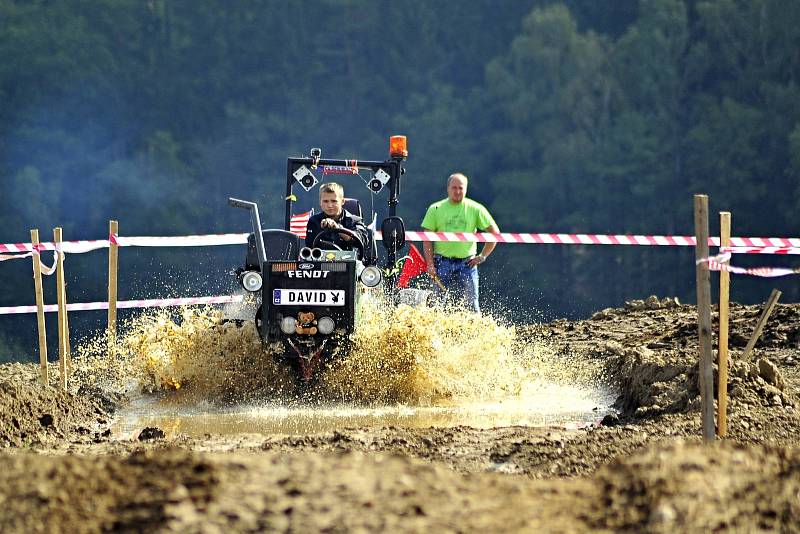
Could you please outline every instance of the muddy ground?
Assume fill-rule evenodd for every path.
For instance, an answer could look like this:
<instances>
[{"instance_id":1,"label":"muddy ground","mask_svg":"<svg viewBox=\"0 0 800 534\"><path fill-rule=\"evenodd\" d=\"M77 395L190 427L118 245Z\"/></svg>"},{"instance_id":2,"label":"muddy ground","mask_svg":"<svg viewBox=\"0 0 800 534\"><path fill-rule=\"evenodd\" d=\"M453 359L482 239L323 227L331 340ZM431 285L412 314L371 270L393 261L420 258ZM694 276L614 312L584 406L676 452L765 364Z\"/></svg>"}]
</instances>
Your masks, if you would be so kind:
<instances>
[{"instance_id":1,"label":"muddy ground","mask_svg":"<svg viewBox=\"0 0 800 534\"><path fill-rule=\"evenodd\" d=\"M710 444L701 441L696 308L653 297L597 313L586 321L560 321L517 329L518 343L548 342L557 356L596 359L605 370L605 378L619 389L618 416L607 416L601 425L573 431L560 428L346 428L314 435L270 436L251 435L164 439L158 429L144 429L136 439L116 440L108 429L120 399L98 390L70 394L36 385L37 366L13 364L0 367L0 532L275 532L589 532L800 531L800 304L778 304L750 359L740 357L761 312L760 307L733 305L731 312L728 436Z\"/></svg>"}]
</instances>

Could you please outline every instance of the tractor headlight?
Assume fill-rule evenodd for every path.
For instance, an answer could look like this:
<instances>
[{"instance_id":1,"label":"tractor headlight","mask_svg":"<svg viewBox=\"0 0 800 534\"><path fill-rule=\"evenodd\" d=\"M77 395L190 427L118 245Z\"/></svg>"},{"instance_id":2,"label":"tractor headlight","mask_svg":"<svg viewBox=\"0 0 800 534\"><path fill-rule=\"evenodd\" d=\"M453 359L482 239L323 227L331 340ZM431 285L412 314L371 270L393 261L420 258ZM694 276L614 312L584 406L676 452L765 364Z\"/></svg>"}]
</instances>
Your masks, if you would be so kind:
<instances>
[{"instance_id":1,"label":"tractor headlight","mask_svg":"<svg viewBox=\"0 0 800 534\"><path fill-rule=\"evenodd\" d=\"M331 317L327 316L322 316L317 322L318 333L326 335L332 333L335 327L335 322Z\"/></svg>"},{"instance_id":2,"label":"tractor headlight","mask_svg":"<svg viewBox=\"0 0 800 534\"><path fill-rule=\"evenodd\" d=\"M382 279L382 275L380 269L374 266L368 266L362 270L360 276L360 280L365 286L370 287L375 287L380 283Z\"/></svg>"},{"instance_id":3,"label":"tractor headlight","mask_svg":"<svg viewBox=\"0 0 800 534\"><path fill-rule=\"evenodd\" d=\"M260 290L262 286L262 277L260 273L256 271L247 271L242 275L241 279L241 283L245 290L252 292L256 292Z\"/></svg>"},{"instance_id":4,"label":"tractor headlight","mask_svg":"<svg viewBox=\"0 0 800 534\"><path fill-rule=\"evenodd\" d=\"M283 333L288 334L292 334L296 332L296 318L289 316L285 316L280 322L280 328Z\"/></svg>"}]
</instances>

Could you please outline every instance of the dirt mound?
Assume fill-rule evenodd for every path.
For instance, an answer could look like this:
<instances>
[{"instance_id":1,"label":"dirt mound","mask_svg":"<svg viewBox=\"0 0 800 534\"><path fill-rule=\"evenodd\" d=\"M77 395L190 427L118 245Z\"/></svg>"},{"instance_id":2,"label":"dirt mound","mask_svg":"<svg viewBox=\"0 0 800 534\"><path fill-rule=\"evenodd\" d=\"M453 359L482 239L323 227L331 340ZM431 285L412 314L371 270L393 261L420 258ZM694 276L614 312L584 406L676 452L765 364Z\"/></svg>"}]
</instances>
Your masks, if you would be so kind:
<instances>
[{"instance_id":1,"label":"dirt mound","mask_svg":"<svg viewBox=\"0 0 800 534\"><path fill-rule=\"evenodd\" d=\"M1 473L4 511L0 520L0 530L7 532L39 531L43 532L76 531L90 532L113 531L153 531L165 525L170 517L169 508L179 511L183 502L193 509L211 501L218 478L208 462L185 451L138 452L124 458L104 457L43 457L31 454L2 457Z\"/></svg>"},{"instance_id":2,"label":"dirt mound","mask_svg":"<svg viewBox=\"0 0 800 534\"><path fill-rule=\"evenodd\" d=\"M0 447L39 445L55 445L68 441L90 438L98 439L102 438L103 427L111 422L109 414L93 396L84 394L72 394L53 387L43 387L38 380L39 367L34 365L10 364L0 367ZM97 392L101 397L105 397L101 392Z\"/></svg>"},{"instance_id":3,"label":"dirt mound","mask_svg":"<svg viewBox=\"0 0 800 534\"><path fill-rule=\"evenodd\" d=\"M274 453L200 454L178 449L161 449L137 452L125 457L44 457L30 454L0 455L0 502L4 503L0 529L9 532L79 530L89 532L112 531L204 532L307 531L479 531L503 532L536 531L570 532L599 530L665 532L733 529L739 531L790 529L800 514L800 455L797 451L767 447L745 447L724 443L712 447L695 444L673 443L653 447L616 461L592 477L584 479L538 481L495 473L462 475L428 462L383 454L305 452L288 455Z\"/></svg>"},{"instance_id":4,"label":"dirt mound","mask_svg":"<svg viewBox=\"0 0 800 534\"><path fill-rule=\"evenodd\" d=\"M516 344L543 346L542 356L592 364L583 368L602 369L601 379L617 389L619 417L608 417L603 425L571 430L560 428L510 427L489 429L376 427L348 428L308 435L272 436L249 435L166 438L159 428L146 428L124 440L103 431L119 398L94 386L73 394L37 384L37 365L0 365L0 445L36 450L0 451L0 531L381 531L633 531L666 532L719 530L800 532L800 419L798 408L800 375L800 304L778 304L749 360L740 357L761 312L760 306L731 306L728 435L725 441L709 445L701 442L696 308L653 297L601 312L584 321L560 321L516 328Z\"/></svg>"},{"instance_id":5,"label":"dirt mound","mask_svg":"<svg viewBox=\"0 0 800 534\"><path fill-rule=\"evenodd\" d=\"M659 532L713 531L730 530L741 532L768 531L797 531L800 527L797 521L800 516L800 451L771 447L749 447L723 442L712 446L678 442L649 448L631 458L618 460L601 470L594 479L604 495L598 504L606 511L601 521L591 524L592 528L634 531Z\"/></svg>"},{"instance_id":6,"label":"dirt mound","mask_svg":"<svg viewBox=\"0 0 800 534\"><path fill-rule=\"evenodd\" d=\"M586 321L572 322L563 320L523 329L523 335L540 339L548 339L561 354L577 354L581 357L603 361L607 378L618 387L620 394L615 406L619 409L623 418L651 417L667 413L697 412L700 408L698 367L699 357L696 307L682 306L673 298L659 299L651 296L648 300L628 302L624 308L602 310ZM797 350L800 345L800 306L794 304L777 306L756 346L755 357L745 361L736 358L749 339L761 312L759 307L733 304L731 308L729 376L729 394L735 404L774 406L793 414L798 402L796 390L788 384L780 368L787 368L796 375ZM718 366L714 364L714 394L716 398Z\"/></svg>"}]
</instances>

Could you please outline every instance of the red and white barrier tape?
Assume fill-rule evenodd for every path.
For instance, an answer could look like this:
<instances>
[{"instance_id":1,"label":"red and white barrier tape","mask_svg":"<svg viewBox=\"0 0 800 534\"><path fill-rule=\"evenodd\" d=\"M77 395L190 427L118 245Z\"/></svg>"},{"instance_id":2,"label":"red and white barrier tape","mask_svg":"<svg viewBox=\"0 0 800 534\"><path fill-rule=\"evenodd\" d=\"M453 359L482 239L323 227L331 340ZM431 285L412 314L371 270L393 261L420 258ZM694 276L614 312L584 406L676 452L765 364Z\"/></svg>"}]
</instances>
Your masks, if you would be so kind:
<instances>
[{"instance_id":1,"label":"red and white barrier tape","mask_svg":"<svg viewBox=\"0 0 800 534\"><path fill-rule=\"evenodd\" d=\"M560 234L538 233L467 233L416 231L407 231L406 236L407 240L413 241L446 242L490 242L520 244L563 244L586 245L632 245L655 246L695 246L695 237L677 236L618 235L592 234ZM710 238L709 245L714 246Z\"/></svg>"},{"instance_id":2,"label":"red and white barrier tape","mask_svg":"<svg viewBox=\"0 0 800 534\"><path fill-rule=\"evenodd\" d=\"M15 259L20 259L32 256L33 252L27 252L29 253L19 254L0 254L0 261L5 261Z\"/></svg>"},{"instance_id":3,"label":"red and white barrier tape","mask_svg":"<svg viewBox=\"0 0 800 534\"><path fill-rule=\"evenodd\" d=\"M786 248L800 248L800 238L781 238L773 237L769 238L747 237L732 237L730 240L730 246L736 248L740 247L763 248L767 247ZM710 238L715 240L717 244L719 243L718 238Z\"/></svg>"},{"instance_id":4,"label":"red and white barrier tape","mask_svg":"<svg viewBox=\"0 0 800 534\"><path fill-rule=\"evenodd\" d=\"M728 247L720 248L720 252L728 252L738 254L746 253L747 254L761 254L784 255L796 255L800 254L800 247L758 247L737 246L733 247Z\"/></svg>"},{"instance_id":5,"label":"red and white barrier tape","mask_svg":"<svg viewBox=\"0 0 800 534\"><path fill-rule=\"evenodd\" d=\"M213 246L239 244L246 244L249 233L241 233L239 234L219 234L203 235L160 237L151 236L139 237L125 237L115 236L118 246L162 247Z\"/></svg>"},{"instance_id":6,"label":"red and white barrier tape","mask_svg":"<svg viewBox=\"0 0 800 534\"><path fill-rule=\"evenodd\" d=\"M120 246L163 247L212 246L216 245L247 244L248 233L240 234L221 234L186 236L154 237L145 236L141 237L122 237L115 235L110 235L108 240L65 241L61 243L61 250L65 253L84 253L108 247L112 244ZM0 252L13 252L13 254L0 254L0 262L13 259L20 259L30 257L34 252L32 243L19 243L15 244L0 244ZM57 250L54 242L43 242L35 247L38 252L45 250ZM42 274L49 275L55 271L55 263L52 269L42 265Z\"/></svg>"},{"instance_id":7,"label":"red and white barrier tape","mask_svg":"<svg viewBox=\"0 0 800 534\"><path fill-rule=\"evenodd\" d=\"M407 238L412 241L459 241L558 244L654 245L659 246L695 246L694 237L664 236L566 234L518 234L415 232L407 232ZM699 262L708 262L710 270L762 277L777 277L800 273L800 269L765 267L741 268L728 264L732 253L798 254L792 250L799 249L800 239L770 238L730 238L733 246L722 249L722 254ZM148 247L171 246L197 246L245 244L249 233L162 237L119 237L113 234L106 240L61 242L62 252L81 253L107 247L112 243L122 246L141 246ZM241 302L242 296L208 297L119 301L116 306L121 309L228 303ZM16 254L0 254L0 261L28 257L43 250L54 250L57 259L58 253L55 244L46 242L33 247L32 243L10 244L0 244L0 252L16 252ZM67 311L100 310L108 308L108 302L67 304ZM13 314L36 313L36 306L0 307L0 315ZM57 260L52 267L42 266L42 274L52 274L55 270ZM45 305L44 312L57 312L57 305ZM719 238L709 238L709 246L718 246ZM781 241L784 245L764 245ZM736 245L737 242L747 242L747 245Z\"/></svg>"},{"instance_id":8,"label":"red and white barrier tape","mask_svg":"<svg viewBox=\"0 0 800 534\"><path fill-rule=\"evenodd\" d=\"M103 248L109 247L109 240L93 240L65 241L61 243L61 248L64 253L83 253ZM4 252L11 253L21 253L32 252L34 247L29 241L28 243L6 244L0 244L0 253ZM43 242L36 246L37 250L56 250L56 244L53 242Z\"/></svg>"},{"instance_id":9,"label":"red and white barrier tape","mask_svg":"<svg viewBox=\"0 0 800 534\"><path fill-rule=\"evenodd\" d=\"M721 263L709 261L709 269L713 271L724 271L736 274L742 274L752 276L770 278L780 277L795 274L800 274L800 268L796 268L762 267L756 267L748 268L736 267L726 263Z\"/></svg>"},{"instance_id":10,"label":"red and white barrier tape","mask_svg":"<svg viewBox=\"0 0 800 534\"><path fill-rule=\"evenodd\" d=\"M246 244L249 233L240 234L219 234L163 237L159 236L124 237L112 235L106 240L76 241L64 241L61 245L62 251L66 253L83 253L103 248L108 248L110 242L122 246L160 247L205 246L239 244ZM30 253L33 249L32 243L18 243L16 244L0 244L0 252L21 253ZM37 250L55 250L55 242L43 242L38 245Z\"/></svg>"},{"instance_id":11,"label":"red and white barrier tape","mask_svg":"<svg viewBox=\"0 0 800 534\"><path fill-rule=\"evenodd\" d=\"M755 267L747 268L737 267L730 265L731 254L730 249L724 249L725 251L719 255L708 258L697 260L696 264L707 263L710 271L724 271L735 274L742 274L752 276L770 278L780 277L795 274L800 274L800 268L770 267Z\"/></svg>"},{"instance_id":12,"label":"red and white barrier tape","mask_svg":"<svg viewBox=\"0 0 800 534\"><path fill-rule=\"evenodd\" d=\"M134 308L144 308L199 305L237 303L242 301L243 297L239 295L226 296L197 297L165 299L152 299L121 301L117 302L117 309ZM67 304L67 311L107 310L109 302L91 302L89 303L75 303ZM37 312L37 306L18 306L0 307L0 315L9 314L24 314ZM44 305L44 312L57 312L57 305Z\"/></svg>"},{"instance_id":13,"label":"red and white barrier tape","mask_svg":"<svg viewBox=\"0 0 800 534\"><path fill-rule=\"evenodd\" d=\"M448 232L408 231L405 236L411 241L486 242L531 244L613 245L664 246L695 246L695 236L640 235L618 234L563 234L541 233L452 233ZM731 237L731 246L736 248L736 252L757 253L771 253L772 248L788 249L797 248L800 252L800 238L750 237ZM720 242L719 237L709 237L709 246L718 247Z\"/></svg>"},{"instance_id":14,"label":"red and white barrier tape","mask_svg":"<svg viewBox=\"0 0 800 534\"><path fill-rule=\"evenodd\" d=\"M54 249L54 258L53 265L49 267L41 261L40 265L40 274L49 276L55 273L57 265L59 252ZM20 259L33 256L35 254L40 254L39 248L38 246L36 250L22 254L18 254L8 255L0 254L0 261L4 261L12 259Z\"/></svg>"},{"instance_id":15,"label":"red and white barrier tape","mask_svg":"<svg viewBox=\"0 0 800 534\"><path fill-rule=\"evenodd\" d=\"M41 256L40 259L40 274L48 276L53 275L56 271L58 263L59 254L64 254L55 249L54 254L54 258L52 266L49 267L41 261ZM31 253L32 254L41 254L38 250Z\"/></svg>"},{"instance_id":16,"label":"red and white barrier tape","mask_svg":"<svg viewBox=\"0 0 800 534\"><path fill-rule=\"evenodd\" d=\"M522 244L616 245L651 246L695 246L695 238L691 236L638 235L618 234L563 234L541 233L463 233L416 231L407 231L406 238L411 241L448 242L488 242ZM74 241L62 241L62 250L66 253L82 253L108 247L111 241L120 246L167 247L208 246L246 244L249 233L180 236L152 236L124 237L112 235L108 240ZM800 254L800 238L774 238L732 237L731 246L726 249L734 253L784 254ZM22 257L33 250L32 243L18 243L16 244L0 244L0 253L12 253L2 259L11 259ZM38 246L38 250L55 250L55 243L45 242ZM710 237L708 246L719 247L719 237ZM381 240L380 234L376 234L376 239Z\"/></svg>"}]
</instances>

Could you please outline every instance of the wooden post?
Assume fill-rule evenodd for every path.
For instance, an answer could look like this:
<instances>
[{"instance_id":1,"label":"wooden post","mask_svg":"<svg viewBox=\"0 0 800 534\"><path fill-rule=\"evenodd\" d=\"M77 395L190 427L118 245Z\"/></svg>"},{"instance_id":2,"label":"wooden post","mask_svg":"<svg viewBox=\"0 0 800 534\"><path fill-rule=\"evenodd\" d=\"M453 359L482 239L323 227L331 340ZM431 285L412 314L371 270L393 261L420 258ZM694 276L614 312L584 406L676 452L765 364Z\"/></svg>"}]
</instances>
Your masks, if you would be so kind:
<instances>
[{"instance_id":1,"label":"wooden post","mask_svg":"<svg viewBox=\"0 0 800 534\"><path fill-rule=\"evenodd\" d=\"M37 310L37 317L39 348L40 362L40 375L43 385L47 386L49 382L48 371L48 361L46 335L46 329L41 271L41 262L40 255L36 252L35 247L40 244L38 229L31 229L30 232L32 244L34 248L33 261L33 272L35 291L35 295Z\"/></svg>"},{"instance_id":2,"label":"wooden post","mask_svg":"<svg viewBox=\"0 0 800 534\"><path fill-rule=\"evenodd\" d=\"M59 346L59 360L60 384L62 389L66 391L67 385L67 371L68 373L67 359L68 345L66 339L68 336L66 317L67 313L66 304L66 293L64 287L64 276L63 253L60 252L62 239L62 228L58 227L54 229L54 240L58 254L56 265L58 314Z\"/></svg>"},{"instance_id":3,"label":"wooden post","mask_svg":"<svg viewBox=\"0 0 800 534\"><path fill-rule=\"evenodd\" d=\"M118 265L118 246L114 243L109 243L108 278L108 339L109 349L113 348L116 342L117 320L117 287ZM111 220L109 223L109 236L118 234L118 221Z\"/></svg>"},{"instance_id":4,"label":"wooden post","mask_svg":"<svg viewBox=\"0 0 800 534\"><path fill-rule=\"evenodd\" d=\"M69 332L70 332L69 325L69 318L67 306L68 302L66 288L66 279L64 274L64 283L62 287L63 297L65 310L64 317L64 326L66 351L65 352L66 356L67 376L71 373L72 369L71 356L71 344ZM63 253L62 256L62 262L63 260Z\"/></svg>"},{"instance_id":5,"label":"wooden post","mask_svg":"<svg viewBox=\"0 0 800 534\"><path fill-rule=\"evenodd\" d=\"M718 353L718 402L717 435L725 438L727 431L727 392L728 370L728 345L729 323L729 303L730 273L721 269L720 274L719 328ZM731 213L727 212L720 212L720 247L726 247L730 246Z\"/></svg>"},{"instance_id":6,"label":"wooden post","mask_svg":"<svg viewBox=\"0 0 800 534\"><path fill-rule=\"evenodd\" d=\"M750 359L751 353L766 323L782 293L782 292L774 288L763 310L756 327L741 357L742 361L746 361Z\"/></svg>"},{"instance_id":7,"label":"wooden post","mask_svg":"<svg viewBox=\"0 0 800 534\"><path fill-rule=\"evenodd\" d=\"M701 398L701 411L703 431L703 436L706 441L713 441L715 436L714 419L713 378L713 362L711 346L711 336L712 332L711 317L710 279L708 261L709 254L708 241L709 232L708 215L708 195L694 195L694 214L696 245L696 275L699 347L700 351L699 374L699 382Z\"/></svg>"}]
</instances>

